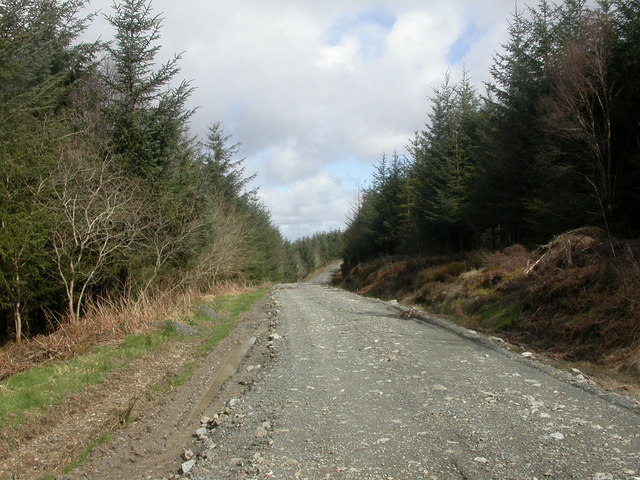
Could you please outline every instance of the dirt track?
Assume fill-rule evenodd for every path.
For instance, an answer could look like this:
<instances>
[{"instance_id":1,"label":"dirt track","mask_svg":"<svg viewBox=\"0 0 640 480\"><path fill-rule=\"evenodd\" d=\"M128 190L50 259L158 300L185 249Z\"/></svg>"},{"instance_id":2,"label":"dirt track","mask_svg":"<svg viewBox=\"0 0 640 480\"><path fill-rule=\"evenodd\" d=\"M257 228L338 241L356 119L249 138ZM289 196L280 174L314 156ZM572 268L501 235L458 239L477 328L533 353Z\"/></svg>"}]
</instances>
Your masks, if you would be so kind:
<instances>
[{"instance_id":1,"label":"dirt track","mask_svg":"<svg viewBox=\"0 0 640 480\"><path fill-rule=\"evenodd\" d=\"M462 329L416 320L389 303L364 298L325 285L332 272L326 272L307 283L277 286L271 296L205 359L193 379L168 396L135 411L136 421L99 450L85 466L65 478L99 480L180 478L181 454L186 448L194 451L196 463L189 475L196 480L249 478L440 479L640 479L640 416L632 401L624 409L598 390L590 392L569 383L570 377L508 352L490 340ZM219 391L216 383L227 359L252 337L258 338L236 373ZM200 440L193 437L203 415L215 417Z\"/></svg>"},{"instance_id":2,"label":"dirt track","mask_svg":"<svg viewBox=\"0 0 640 480\"><path fill-rule=\"evenodd\" d=\"M275 296L281 307L275 343L278 354L273 363L261 372L253 388L236 403L229 419L210 431L205 452L193 471L196 480L244 478L447 479L640 479L640 417L634 407L624 408L567 382L562 375L551 374L544 368L538 368L533 359L524 359L425 322L402 318L395 306L316 284L297 284L278 287Z\"/></svg>"}]
</instances>

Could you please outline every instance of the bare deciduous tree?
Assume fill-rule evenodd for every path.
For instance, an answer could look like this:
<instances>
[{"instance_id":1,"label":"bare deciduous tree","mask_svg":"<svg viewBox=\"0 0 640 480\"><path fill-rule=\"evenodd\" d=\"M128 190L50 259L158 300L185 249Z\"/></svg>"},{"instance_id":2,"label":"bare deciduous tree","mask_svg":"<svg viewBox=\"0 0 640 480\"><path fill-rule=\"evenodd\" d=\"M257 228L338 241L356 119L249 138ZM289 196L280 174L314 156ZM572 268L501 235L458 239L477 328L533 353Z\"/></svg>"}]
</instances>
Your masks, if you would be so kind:
<instances>
[{"instance_id":1,"label":"bare deciduous tree","mask_svg":"<svg viewBox=\"0 0 640 480\"><path fill-rule=\"evenodd\" d=\"M147 219L148 225L148 234L145 239L143 248L145 253L145 257L149 257L151 271L147 276L143 291L148 292L155 284L164 268L179 256L190 243L190 239L198 235L205 227L204 221L192 212L182 212L178 218L170 218L165 214L157 212L155 216ZM171 290L180 287L184 282L173 277ZM149 204L148 208L152 211L154 207ZM172 228L179 224L179 229Z\"/></svg>"},{"instance_id":2,"label":"bare deciduous tree","mask_svg":"<svg viewBox=\"0 0 640 480\"><path fill-rule=\"evenodd\" d=\"M113 265L123 253L139 240L144 226L139 223L140 204L137 200L134 185L121 175L114 171L110 162L89 158L92 154L81 144L72 142L61 149L59 161L56 168L44 182L51 194L47 206L53 214L56 222L53 231L52 243L56 268L64 286L69 314L76 320L80 317L82 305L89 287L99 282L106 268Z\"/></svg>"},{"instance_id":3,"label":"bare deciduous tree","mask_svg":"<svg viewBox=\"0 0 640 480\"><path fill-rule=\"evenodd\" d=\"M222 206L212 211L209 220L214 229L213 239L203 251L192 273L193 277L201 282L214 283L220 278L229 277L239 277L243 268L249 260L251 255L251 249L249 243L249 232L247 219L232 208Z\"/></svg>"},{"instance_id":4,"label":"bare deciduous tree","mask_svg":"<svg viewBox=\"0 0 640 480\"><path fill-rule=\"evenodd\" d=\"M551 94L544 101L548 131L551 138L569 142L569 149L561 147L555 152L571 160L563 166L570 169L579 175L588 183L599 208L604 224L610 236L609 218L613 209L616 193L616 180L614 160L612 156L612 106L615 95L615 91L609 80L608 72L610 23L603 13L593 12L584 18L580 34L567 45L550 71L554 87Z\"/></svg>"}]
</instances>

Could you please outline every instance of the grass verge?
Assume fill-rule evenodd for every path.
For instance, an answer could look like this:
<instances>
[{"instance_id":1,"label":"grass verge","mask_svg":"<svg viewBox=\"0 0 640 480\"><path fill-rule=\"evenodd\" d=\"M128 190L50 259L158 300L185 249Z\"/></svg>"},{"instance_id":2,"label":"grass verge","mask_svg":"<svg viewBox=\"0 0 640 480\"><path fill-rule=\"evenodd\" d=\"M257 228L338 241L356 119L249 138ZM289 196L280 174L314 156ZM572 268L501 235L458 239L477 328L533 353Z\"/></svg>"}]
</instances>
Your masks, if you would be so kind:
<instances>
[{"instance_id":1,"label":"grass verge","mask_svg":"<svg viewBox=\"0 0 640 480\"><path fill-rule=\"evenodd\" d=\"M86 386L99 384L110 373L116 369L126 367L131 361L158 349L168 338L167 331L144 334L137 334L126 337L122 343L115 348L104 346L95 347L90 353L68 360L41 367L36 367L0 382L0 428L18 428L27 416L42 414L47 407L61 403L67 395L76 393Z\"/></svg>"},{"instance_id":2,"label":"grass verge","mask_svg":"<svg viewBox=\"0 0 640 480\"><path fill-rule=\"evenodd\" d=\"M99 446L106 443L111 439L111 435L107 433L102 435L95 441L86 446L79 456L73 461L66 465L62 470L62 474L65 475L72 472L87 461L90 457L93 451ZM58 476L52 473L46 473L40 480L54 480Z\"/></svg>"},{"instance_id":3,"label":"grass verge","mask_svg":"<svg viewBox=\"0 0 640 480\"><path fill-rule=\"evenodd\" d=\"M222 296L216 297L210 302L210 306L215 310L219 312L228 314L231 318L235 319L241 314L250 310L256 302L262 298L269 290L269 288L261 288L254 291L238 295Z\"/></svg>"},{"instance_id":4,"label":"grass verge","mask_svg":"<svg viewBox=\"0 0 640 480\"><path fill-rule=\"evenodd\" d=\"M202 353L206 353L212 350L220 341L226 337L234 326L239 315L250 310L256 302L260 300L268 292L269 288L262 288L257 290L239 295L235 295L215 297L209 304L210 307L227 319L227 320L217 324L210 328L204 341L198 346L198 350Z\"/></svg>"},{"instance_id":5,"label":"grass verge","mask_svg":"<svg viewBox=\"0 0 640 480\"><path fill-rule=\"evenodd\" d=\"M113 372L121 379L129 378L128 371L134 361L138 368L145 365L145 358L154 356L153 365L158 365L157 359L167 352L181 351L179 363L161 362L167 369L159 372L161 380L129 392L130 398L119 397L119 406L124 405L115 416L109 416L105 424L94 425L86 437L76 456L51 450L46 469L40 470L40 478L55 478L52 474L69 473L85 463L95 448L109 440L110 433L128 424L139 401L155 401L158 397L179 387L188 381L198 369L199 363L197 359L214 349L216 345L231 333L241 314L251 309L267 292L268 288L248 291L246 287L213 292L217 295L191 297L190 303L185 299L173 314L163 317L180 320L168 322L158 331L159 322L145 322L145 333L135 333L97 345L91 343L84 349L81 344L76 349L87 353L53 361L12 375L0 382L0 457L13 451L17 445L24 444L25 434L40 445L57 427L56 421L50 423L45 427L38 427L54 408L65 408L66 403L90 386L100 389ZM26 465L6 457L13 472L21 472ZM186 331L178 328L180 323L190 326ZM0 471L9 466L0 460Z\"/></svg>"}]
</instances>

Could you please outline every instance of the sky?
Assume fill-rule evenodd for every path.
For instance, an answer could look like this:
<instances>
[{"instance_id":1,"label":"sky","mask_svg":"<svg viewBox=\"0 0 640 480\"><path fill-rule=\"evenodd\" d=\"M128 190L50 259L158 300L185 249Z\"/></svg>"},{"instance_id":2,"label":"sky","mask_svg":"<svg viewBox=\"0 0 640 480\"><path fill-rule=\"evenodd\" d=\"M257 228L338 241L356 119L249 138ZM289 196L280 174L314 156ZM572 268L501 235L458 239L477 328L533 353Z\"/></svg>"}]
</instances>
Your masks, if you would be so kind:
<instances>
[{"instance_id":1,"label":"sky","mask_svg":"<svg viewBox=\"0 0 640 480\"><path fill-rule=\"evenodd\" d=\"M410 137L426 123L432 89L442 83L445 72L450 71L454 81L465 68L481 92L493 57L507 39L508 22L516 2L512 0L152 0L153 12L162 16L159 63L182 52L176 83L187 79L195 89L188 106L197 109L191 121L193 133L204 139L209 125L220 120L233 141L241 143L240 156L246 159L247 173L256 173L260 196L284 236L291 240L317 232L344 228L359 189L367 186L375 165L384 154L403 153ZM91 39L112 40L113 31L107 21L99 17L86 34ZM112 0L91 0L89 10L112 14Z\"/></svg>"}]
</instances>

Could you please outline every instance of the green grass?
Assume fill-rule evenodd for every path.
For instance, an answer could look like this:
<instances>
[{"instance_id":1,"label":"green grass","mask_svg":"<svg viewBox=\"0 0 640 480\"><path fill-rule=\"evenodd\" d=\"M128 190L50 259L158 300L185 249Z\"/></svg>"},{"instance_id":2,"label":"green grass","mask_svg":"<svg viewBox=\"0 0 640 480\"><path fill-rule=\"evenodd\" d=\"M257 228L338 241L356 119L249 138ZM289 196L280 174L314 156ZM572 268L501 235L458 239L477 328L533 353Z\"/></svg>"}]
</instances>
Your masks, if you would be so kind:
<instances>
[{"instance_id":1,"label":"green grass","mask_svg":"<svg viewBox=\"0 0 640 480\"><path fill-rule=\"evenodd\" d=\"M169 340L178 341L181 337L177 335L174 328L165 328L161 331L148 334L129 335L116 347L96 347L91 352L73 359L35 368L23 373L15 375L0 383L0 428L8 427L16 429L27 419L42 415L48 407L61 403L71 394L77 393L87 386L99 384L111 372L117 369L126 367L132 361L158 349ZM269 289L265 288L237 296L228 296L215 298L210 306L221 314L221 318L215 319L197 315L185 320L198 324L199 329L204 331L203 339L195 348L202 353L209 352L231 332L239 315L251 309L255 303L263 297ZM183 364L178 373L152 389L158 392L170 391L185 383L197 369L198 363L194 361ZM84 449L75 461L65 466L64 473L69 473L86 461L96 447L109 440L109 435L104 435ZM124 424L129 421L134 403L130 403L121 413L120 423ZM56 477L50 474L42 478L48 480Z\"/></svg>"},{"instance_id":2,"label":"green grass","mask_svg":"<svg viewBox=\"0 0 640 480\"><path fill-rule=\"evenodd\" d=\"M218 324L211 328L207 334L205 341L198 345L198 351L202 353L206 353L210 351L222 340L228 335L235 325L235 320L231 320Z\"/></svg>"},{"instance_id":3,"label":"green grass","mask_svg":"<svg viewBox=\"0 0 640 480\"><path fill-rule=\"evenodd\" d=\"M89 444L80 454L77 459L65 466L63 470L63 474L69 474L87 461L95 448L109 441L111 436L108 434L103 434L98 440Z\"/></svg>"},{"instance_id":4,"label":"green grass","mask_svg":"<svg viewBox=\"0 0 640 480\"><path fill-rule=\"evenodd\" d=\"M180 371L178 373L167 378L162 382L152 386L151 389L154 392L169 392L183 385L194 373L198 365L196 361L192 361L184 364L180 367Z\"/></svg>"},{"instance_id":5,"label":"green grass","mask_svg":"<svg viewBox=\"0 0 640 480\"><path fill-rule=\"evenodd\" d=\"M210 351L222 340L227 336L234 326L237 318L241 314L250 310L256 302L260 300L268 292L269 288L264 288L237 296L223 296L215 298L210 305L213 309L222 314L227 320L217 324L209 329L206 340L198 347L200 352L205 353Z\"/></svg>"},{"instance_id":6,"label":"green grass","mask_svg":"<svg viewBox=\"0 0 640 480\"><path fill-rule=\"evenodd\" d=\"M267 287L237 296L226 296L216 297L210 305L215 310L219 312L226 313L232 318L235 318L241 314L251 309L253 305L265 295L269 290Z\"/></svg>"},{"instance_id":7,"label":"green grass","mask_svg":"<svg viewBox=\"0 0 640 480\"><path fill-rule=\"evenodd\" d=\"M108 442L111 438L110 434L107 433L100 436L96 441L88 444L76 459L65 466L62 471L62 474L69 474L82 465L89 459L93 451L99 446ZM40 480L54 480L58 475L51 473L46 473Z\"/></svg>"},{"instance_id":8,"label":"green grass","mask_svg":"<svg viewBox=\"0 0 640 480\"><path fill-rule=\"evenodd\" d=\"M46 407L60 403L68 395L80 391L83 387L98 384L111 372L126 365L131 361L155 350L168 338L166 334L158 333L130 335L117 348L96 347L88 354L67 361L59 362L46 366L33 368L26 372L15 375L0 383L0 427L16 428L21 425L27 416L42 413Z\"/></svg>"}]
</instances>

